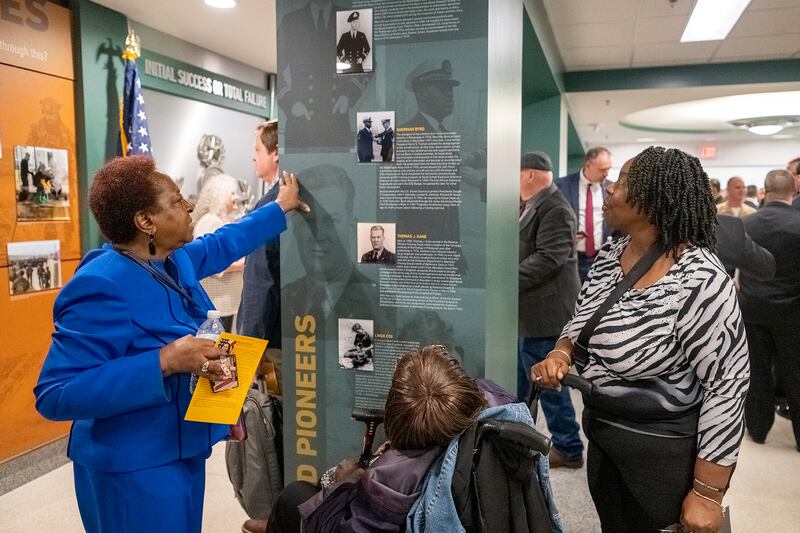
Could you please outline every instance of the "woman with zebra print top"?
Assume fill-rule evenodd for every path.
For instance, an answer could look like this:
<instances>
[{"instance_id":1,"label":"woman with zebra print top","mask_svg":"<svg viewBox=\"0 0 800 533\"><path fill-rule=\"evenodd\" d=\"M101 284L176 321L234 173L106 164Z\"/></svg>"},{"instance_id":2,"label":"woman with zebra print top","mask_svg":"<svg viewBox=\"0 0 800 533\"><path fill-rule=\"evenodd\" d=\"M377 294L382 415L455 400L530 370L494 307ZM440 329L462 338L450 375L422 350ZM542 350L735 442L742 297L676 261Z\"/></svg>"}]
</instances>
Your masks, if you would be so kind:
<instances>
[{"instance_id":1,"label":"woman with zebra print top","mask_svg":"<svg viewBox=\"0 0 800 533\"><path fill-rule=\"evenodd\" d=\"M697 159L678 150L650 147L623 165L617 183L610 185L603 209L608 223L627 235L603 246L578 297L575 314L547 359L532 368L532 380L557 389L572 363L572 347L585 323L654 242L660 243L666 252L603 316L588 343L589 357L579 372L596 385L596 393L586 397L583 426L589 440L588 469L589 487L605 533L654 531L679 521L688 532L716 532L722 521L722 500L736 462L743 431L743 408L749 380L748 347L733 284L713 251L716 241L716 213L707 176Z\"/></svg>"}]
</instances>

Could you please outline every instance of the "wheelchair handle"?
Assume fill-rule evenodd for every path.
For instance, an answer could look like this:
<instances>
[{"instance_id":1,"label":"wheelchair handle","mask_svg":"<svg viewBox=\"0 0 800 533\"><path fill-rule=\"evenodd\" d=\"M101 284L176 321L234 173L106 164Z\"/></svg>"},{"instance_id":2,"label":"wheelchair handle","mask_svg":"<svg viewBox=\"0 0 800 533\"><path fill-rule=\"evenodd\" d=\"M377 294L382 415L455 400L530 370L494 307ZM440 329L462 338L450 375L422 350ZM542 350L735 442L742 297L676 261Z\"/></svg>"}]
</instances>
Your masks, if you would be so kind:
<instances>
[{"instance_id":1,"label":"wheelchair handle","mask_svg":"<svg viewBox=\"0 0 800 533\"><path fill-rule=\"evenodd\" d=\"M580 376L572 374L567 374L562 380L562 384L569 387L579 390L583 395L590 396L595 394L596 386L591 382Z\"/></svg>"}]
</instances>

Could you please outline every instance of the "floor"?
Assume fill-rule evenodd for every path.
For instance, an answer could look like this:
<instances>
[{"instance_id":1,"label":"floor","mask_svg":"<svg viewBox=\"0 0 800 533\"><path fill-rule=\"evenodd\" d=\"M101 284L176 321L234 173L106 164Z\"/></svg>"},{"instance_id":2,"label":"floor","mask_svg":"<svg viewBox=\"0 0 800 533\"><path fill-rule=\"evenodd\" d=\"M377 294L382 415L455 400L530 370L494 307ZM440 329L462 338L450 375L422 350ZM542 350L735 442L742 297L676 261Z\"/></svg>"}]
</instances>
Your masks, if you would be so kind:
<instances>
[{"instance_id":1,"label":"floor","mask_svg":"<svg viewBox=\"0 0 800 533\"><path fill-rule=\"evenodd\" d=\"M800 454L795 450L790 422L778 417L765 445L757 445L745 437L738 464L726 502L730 507L734 533L766 532L789 533L800 533ZM43 531L58 531L62 533L77 533L83 531L74 498L71 463L67 463L32 481L0 496L0 533L23 533ZM216 447L207 465L207 484L203 531L209 533L238 533L242 523L247 517L234 498L226 473L224 459L224 443ZM553 472L553 485L566 533L599 533L599 525L586 485L586 469L577 470L557 470ZM580 397L573 395L577 409L580 413Z\"/></svg>"}]
</instances>

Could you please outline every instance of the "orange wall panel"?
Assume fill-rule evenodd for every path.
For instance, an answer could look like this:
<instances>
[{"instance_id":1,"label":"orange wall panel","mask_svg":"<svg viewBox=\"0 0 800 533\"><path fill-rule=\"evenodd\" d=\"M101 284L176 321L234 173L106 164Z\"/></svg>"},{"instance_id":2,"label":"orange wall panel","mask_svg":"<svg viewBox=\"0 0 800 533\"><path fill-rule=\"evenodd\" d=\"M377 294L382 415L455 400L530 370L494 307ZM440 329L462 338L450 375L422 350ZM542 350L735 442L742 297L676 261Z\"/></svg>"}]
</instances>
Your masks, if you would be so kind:
<instances>
[{"instance_id":1,"label":"orange wall panel","mask_svg":"<svg viewBox=\"0 0 800 533\"><path fill-rule=\"evenodd\" d=\"M35 409L33 390L43 362L48 350L53 329L52 318L52 309L58 290L41 291L10 297L8 289L8 268L2 267L0 274L0 343L4 348L0 353L0 407L0 419L4 428L0 433L0 462L25 452L67 434L71 425L66 422L51 422L42 418ZM62 261L63 284L73 276L79 260Z\"/></svg>"},{"instance_id":2,"label":"orange wall panel","mask_svg":"<svg viewBox=\"0 0 800 533\"><path fill-rule=\"evenodd\" d=\"M46 240L60 240L62 259L80 259L80 233L78 204L79 200L75 137L75 121L73 81L0 64L0 134L2 138L3 157L0 161L0 267L7 266L7 242ZM50 220L17 222L16 214L15 163L14 148L18 145L63 149L68 151L70 205L69 210L70 220Z\"/></svg>"}]
</instances>

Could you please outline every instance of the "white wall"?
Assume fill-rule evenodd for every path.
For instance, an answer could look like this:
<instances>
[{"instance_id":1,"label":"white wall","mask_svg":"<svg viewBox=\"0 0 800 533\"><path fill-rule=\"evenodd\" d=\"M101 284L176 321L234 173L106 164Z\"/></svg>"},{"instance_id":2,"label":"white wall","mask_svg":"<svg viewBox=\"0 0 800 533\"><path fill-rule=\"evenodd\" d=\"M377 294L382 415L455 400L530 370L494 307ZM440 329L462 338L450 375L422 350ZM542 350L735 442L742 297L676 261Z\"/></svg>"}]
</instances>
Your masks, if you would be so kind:
<instances>
[{"instance_id":1,"label":"white wall","mask_svg":"<svg viewBox=\"0 0 800 533\"><path fill-rule=\"evenodd\" d=\"M778 168L785 168L788 161L800 156L800 141L796 139L779 140L766 139L764 140L702 143L698 142L661 144L666 147L677 148L698 157L702 145L712 144L717 146L717 157L713 159L701 159L702 164L710 178L717 178L725 189L726 180L733 176L741 176L747 184L762 187L764 178L768 171ZM617 144L606 145L612 152L614 166L609 175L609 179L616 180L619 170L625 161L633 157L652 144L660 144L653 143Z\"/></svg>"},{"instance_id":2,"label":"white wall","mask_svg":"<svg viewBox=\"0 0 800 533\"><path fill-rule=\"evenodd\" d=\"M223 140L226 152L223 168L227 174L247 181L256 197L260 197L261 189L252 158L254 150L255 128L263 120L258 117L232 110L148 89L143 90L154 155L159 168L174 178L184 177L182 192L185 196L196 194L196 181L201 168L197 155L197 146L202 134L215 134Z\"/></svg>"}]
</instances>

